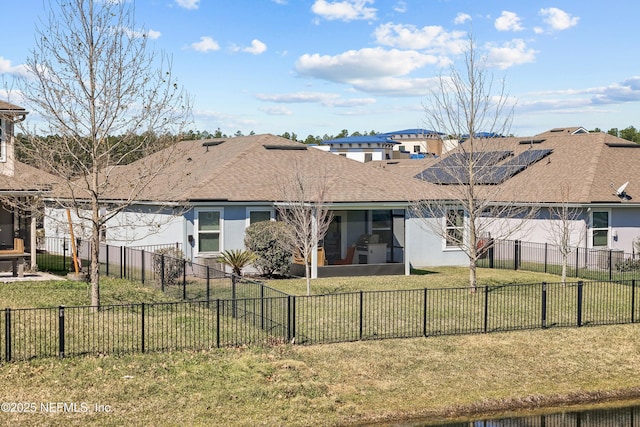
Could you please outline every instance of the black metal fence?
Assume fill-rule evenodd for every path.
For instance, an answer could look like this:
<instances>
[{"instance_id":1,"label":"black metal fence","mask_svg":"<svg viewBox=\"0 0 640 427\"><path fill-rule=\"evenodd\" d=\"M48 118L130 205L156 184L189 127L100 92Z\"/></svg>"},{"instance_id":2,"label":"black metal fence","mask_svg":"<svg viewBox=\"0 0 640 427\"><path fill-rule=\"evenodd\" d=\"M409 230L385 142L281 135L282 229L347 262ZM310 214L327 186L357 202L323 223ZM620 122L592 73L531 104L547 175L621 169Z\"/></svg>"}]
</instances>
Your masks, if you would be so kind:
<instances>
[{"instance_id":1,"label":"black metal fence","mask_svg":"<svg viewBox=\"0 0 640 427\"><path fill-rule=\"evenodd\" d=\"M625 258L613 263L613 253L595 259L595 269L589 254L578 251L573 272L576 276L605 274L602 280L491 286L480 287L473 293L469 288L423 289L384 291L367 291L305 296L289 295L258 282L246 280L212 267L195 264L170 255L175 248L126 248L105 245L100 252L102 274L135 280L156 287L182 301L169 303L149 303L93 307L89 306L0 310L0 361L24 360L36 357L200 349L245 345L265 345L284 342L312 344L376 339L483 333L524 329L635 323L640 315L636 278L622 280L617 275L630 273L616 268ZM557 252L548 245L525 244L518 242L496 241L482 261L487 267L557 272L558 264ZM76 248L85 265L88 261L88 246L79 241ZM56 256L71 267L70 254L54 254L48 249L48 256ZM63 242L62 249L71 247Z\"/></svg>"},{"instance_id":2,"label":"black metal fence","mask_svg":"<svg viewBox=\"0 0 640 427\"><path fill-rule=\"evenodd\" d=\"M494 240L477 264L481 267L521 270L561 275L563 263L566 267L566 275L570 278L579 278L591 280L623 280L640 279L640 257L635 253L626 253L620 250L571 247L564 256L560 246L544 243L534 243L518 241L500 240Z\"/></svg>"},{"instance_id":3,"label":"black metal fence","mask_svg":"<svg viewBox=\"0 0 640 427\"><path fill-rule=\"evenodd\" d=\"M474 293L468 288L424 289L385 291L370 291L308 296L281 296L279 292L255 283L237 283L237 294L259 293L257 297L103 306L98 309L90 306L22 309L5 309L0 312L0 361L26 360L30 358L90 354L113 354L170 350L203 349L244 345L267 345L286 342L311 344L392 338L485 333L526 329L633 323L638 320L640 303L636 280L626 281L597 281L564 283L546 283L480 287Z\"/></svg>"}]
</instances>

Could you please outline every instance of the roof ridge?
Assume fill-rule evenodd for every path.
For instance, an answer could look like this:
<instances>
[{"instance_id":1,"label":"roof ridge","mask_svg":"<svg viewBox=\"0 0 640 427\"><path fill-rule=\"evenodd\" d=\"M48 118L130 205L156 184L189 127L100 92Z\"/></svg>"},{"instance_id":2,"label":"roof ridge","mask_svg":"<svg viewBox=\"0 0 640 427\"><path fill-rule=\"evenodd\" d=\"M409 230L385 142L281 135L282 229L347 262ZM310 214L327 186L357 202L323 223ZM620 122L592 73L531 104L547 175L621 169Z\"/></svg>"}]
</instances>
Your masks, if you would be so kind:
<instances>
[{"instance_id":1,"label":"roof ridge","mask_svg":"<svg viewBox=\"0 0 640 427\"><path fill-rule=\"evenodd\" d=\"M604 142L604 133L594 134L597 143L594 149L594 155L591 157L589 169L585 175L585 179L588 183L587 185L582 187L581 199L588 202L591 201L590 198L591 193L593 190L593 185L596 179L596 174L603 150L605 145Z\"/></svg>"}]
</instances>

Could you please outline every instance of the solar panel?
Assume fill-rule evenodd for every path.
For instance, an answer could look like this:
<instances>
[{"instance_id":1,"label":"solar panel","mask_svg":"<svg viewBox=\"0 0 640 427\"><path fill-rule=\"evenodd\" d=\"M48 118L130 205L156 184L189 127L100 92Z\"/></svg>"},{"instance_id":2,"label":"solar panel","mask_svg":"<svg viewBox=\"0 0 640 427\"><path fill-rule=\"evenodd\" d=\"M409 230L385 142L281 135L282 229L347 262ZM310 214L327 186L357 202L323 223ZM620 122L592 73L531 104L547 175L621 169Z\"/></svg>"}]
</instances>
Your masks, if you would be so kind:
<instances>
[{"instance_id":1,"label":"solar panel","mask_svg":"<svg viewBox=\"0 0 640 427\"><path fill-rule=\"evenodd\" d=\"M538 149L536 150L530 150L524 151L515 157L511 159L504 163L504 165L524 165L525 167L537 162L551 153L553 151L550 149Z\"/></svg>"},{"instance_id":2,"label":"solar panel","mask_svg":"<svg viewBox=\"0 0 640 427\"><path fill-rule=\"evenodd\" d=\"M496 185L502 183L548 155L553 151L550 149L542 149L538 150L527 150L501 164L499 162L512 155L512 151L475 152L473 156L473 180L476 184L489 185ZM469 184L470 180L469 173L469 166L470 153L453 153L436 164L426 169L414 177L432 183L446 185L463 184Z\"/></svg>"}]
</instances>

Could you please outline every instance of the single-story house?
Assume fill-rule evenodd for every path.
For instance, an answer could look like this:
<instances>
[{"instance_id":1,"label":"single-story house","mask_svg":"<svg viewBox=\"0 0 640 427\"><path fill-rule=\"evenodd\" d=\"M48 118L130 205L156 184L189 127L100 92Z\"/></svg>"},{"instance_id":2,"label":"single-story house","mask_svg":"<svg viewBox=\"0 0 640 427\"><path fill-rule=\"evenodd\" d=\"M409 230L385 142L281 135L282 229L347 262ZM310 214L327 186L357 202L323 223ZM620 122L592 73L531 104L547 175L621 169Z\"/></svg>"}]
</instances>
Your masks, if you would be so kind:
<instances>
[{"instance_id":1,"label":"single-story house","mask_svg":"<svg viewBox=\"0 0 640 427\"><path fill-rule=\"evenodd\" d=\"M457 211L454 195L457 183L446 181L452 177L439 171L458 154L455 149L438 158L381 160L364 163L328 153L273 135L266 134L230 138L180 142L173 160L144 190L129 208L108 224L103 236L107 244L136 246L180 243L188 260L203 264L214 263L220 251L244 248L245 230L252 222L276 218L275 206L282 201L282 185L297 170L309 177L326 181L329 206L335 218L323 242L329 266L312 262L312 276L344 274L408 274L411 266L468 265L468 259L465 253L446 239L434 233L428 223L447 225L446 216L425 218L415 213L414 202L423 199L446 201ZM557 222L550 214L552 207L568 204L578 212L572 219L573 245L596 249L605 248L630 252L634 241L640 234L640 184L637 180L640 164L640 146L604 133L590 133L581 128L562 128L529 137L486 138L483 150L497 154L489 164L491 172L480 187L501 190L493 193L495 204L520 204L540 208L536 217L509 238L535 242L550 242L549 224ZM119 167L110 184L112 189L103 209L128 197L127 185L140 169L140 162L153 162L155 154L130 165ZM337 261L345 259L355 245L351 270ZM461 212L462 221L457 226L462 234L468 229ZM502 238L501 228L491 230L492 237ZM50 209L51 216L63 214ZM504 218L516 222L521 219Z\"/></svg>"}]
</instances>

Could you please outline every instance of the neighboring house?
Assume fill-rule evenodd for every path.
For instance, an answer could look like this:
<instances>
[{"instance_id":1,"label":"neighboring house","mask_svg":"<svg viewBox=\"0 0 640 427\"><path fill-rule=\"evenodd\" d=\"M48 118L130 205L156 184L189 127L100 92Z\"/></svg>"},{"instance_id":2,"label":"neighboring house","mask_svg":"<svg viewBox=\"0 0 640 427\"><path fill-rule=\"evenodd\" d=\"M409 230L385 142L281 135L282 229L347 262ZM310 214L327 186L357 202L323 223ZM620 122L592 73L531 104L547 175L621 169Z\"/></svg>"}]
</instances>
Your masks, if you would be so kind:
<instances>
[{"instance_id":1,"label":"neighboring house","mask_svg":"<svg viewBox=\"0 0 640 427\"><path fill-rule=\"evenodd\" d=\"M609 249L632 253L634 240L640 238L640 145L603 133L590 133L582 127L558 128L530 137L493 138L484 146L497 153L508 152L508 156L496 161L493 170L508 170L504 176L487 175L487 185L499 185L506 198L495 203L515 203L534 206L540 209L538 215L517 233L509 238L532 242L549 243L553 241L550 209L564 205L569 206L573 214L570 223L572 245L593 249ZM378 166L408 177L418 177L445 188L452 184L439 166L439 160L432 159L424 162L408 161L385 162ZM494 237L500 237L500 229L492 231Z\"/></svg>"},{"instance_id":2,"label":"neighboring house","mask_svg":"<svg viewBox=\"0 0 640 427\"><path fill-rule=\"evenodd\" d=\"M451 144L443 140L440 133L424 129L407 129L398 131L365 136L359 135L346 137L323 141L322 145L315 145L314 148L326 151L361 162L379 161L403 158L423 158L427 156L441 156Z\"/></svg>"},{"instance_id":3,"label":"neighboring house","mask_svg":"<svg viewBox=\"0 0 640 427\"><path fill-rule=\"evenodd\" d=\"M32 254L32 263L35 262L36 236L36 231L38 219L43 214L33 215L30 208L37 209L37 205L33 202L44 195L49 191L52 180L50 176L36 168L17 161L15 154L15 137L14 132L15 124L24 120L29 113L23 108L4 101L0 101L0 241L0 249L6 249L13 248L15 238L20 238L24 240L25 251Z\"/></svg>"}]
</instances>

